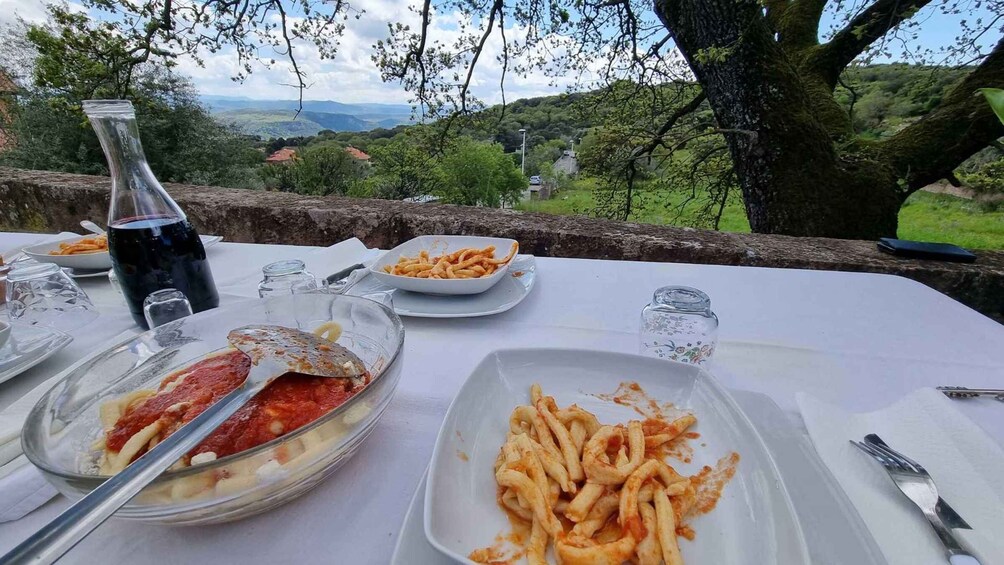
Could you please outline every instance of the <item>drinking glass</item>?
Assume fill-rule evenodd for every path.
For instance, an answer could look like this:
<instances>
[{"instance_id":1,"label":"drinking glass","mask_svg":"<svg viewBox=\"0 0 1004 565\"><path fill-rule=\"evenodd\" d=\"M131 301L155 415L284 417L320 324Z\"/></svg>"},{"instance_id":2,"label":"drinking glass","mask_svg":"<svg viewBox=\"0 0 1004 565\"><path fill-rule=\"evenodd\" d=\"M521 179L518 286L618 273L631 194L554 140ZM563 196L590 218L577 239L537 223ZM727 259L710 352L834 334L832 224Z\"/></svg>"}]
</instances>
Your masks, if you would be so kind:
<instances>
[{"instance_id":1,"label":"drinking glass","mask_svg":"<svg viewBox=\"0 0 1004 565\"><path fill-rule=\"evenodd\" d=\"M260 298L265 298L269 296L284 295L307 292L317 290L317 283L313 274L306 270L303 260L293 259L274 262L263 267L262 271L264 276L263 280L259 283L258 290Z\"/></svg>"},{"instance_id":2,"label":"drinking glass","mask_svg":"<svg viewBox=\"0 0 1004 565\"><path fill-rule=\"evenodd\" d=\"M150 293L145 299L143 305L144 316L150 330L172 321L191 315L193 311L190 303L186 296L177 289L167 288Z\"/></svg>"},{"instance_id":3,"label":"drinking glass","mask_svg":"<svg viewBox=\"0 0 1004 565\"><path fill-rule=\"evenodd\" d=\"M67 331L76 329L85 325L97 317L98 313L90 299L80 287L56 265L51 263L18 264L8 273L6 286L9 318L13 321Z\"/></svg>"},{"instance_id":4,"label":"drinking glass","mask_svg":"<svg viewBox=\"0 0 1004 565\"><path fill-rule=\"evenodd\" d=\"M707 294L695 288L683 286L668 286L657 289L650 304L644 308L641 315L640 352L644 355L693 364L701 364L713 355L717 343L718 329L718 318L711 309L711 301Z\"/></svg>"}]
</instances>

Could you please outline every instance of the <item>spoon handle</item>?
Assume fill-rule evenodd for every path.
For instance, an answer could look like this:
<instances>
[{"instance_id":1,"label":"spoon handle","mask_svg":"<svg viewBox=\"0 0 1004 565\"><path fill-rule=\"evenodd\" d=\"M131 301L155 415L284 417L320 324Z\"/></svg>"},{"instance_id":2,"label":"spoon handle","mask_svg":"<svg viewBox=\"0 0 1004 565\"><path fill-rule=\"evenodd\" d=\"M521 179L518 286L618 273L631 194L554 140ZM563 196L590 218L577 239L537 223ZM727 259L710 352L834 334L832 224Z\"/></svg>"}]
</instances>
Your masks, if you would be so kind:
<instances>
[{"instance_id":1,"label":"spoon handle","mask_svg":"<svg viewBox=\"0 0 1004 565\"><path fill-rule=\"evenodd\" d=\"M103 235L106 233L105 230L93 222L89 220L82 220L80 223L81 227L89 231L98 235Z\"/></svg>"},{"instance_id":2,"label":"spoon handle","mask_svg":"<svg viewBox=\"0 0 1004 565\"><path fill-rule=\"evenodd\" d=\"M222 398L117 474L108 479L0 559L0 563L9 565L22 564L51 564L74 546L185 454L197 445L258 392L264 385L247 382Z\"/></svg>"}]
</instances>

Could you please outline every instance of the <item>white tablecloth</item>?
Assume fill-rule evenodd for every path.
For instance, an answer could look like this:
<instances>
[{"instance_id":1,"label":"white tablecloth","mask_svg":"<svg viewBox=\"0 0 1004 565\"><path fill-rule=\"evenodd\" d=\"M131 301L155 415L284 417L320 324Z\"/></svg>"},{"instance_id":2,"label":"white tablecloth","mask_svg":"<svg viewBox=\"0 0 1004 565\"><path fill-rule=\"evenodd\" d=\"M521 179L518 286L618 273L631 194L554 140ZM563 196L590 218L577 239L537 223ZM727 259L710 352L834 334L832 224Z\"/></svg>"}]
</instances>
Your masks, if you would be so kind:
<instances>
[{"instance_id":1,"label":"white tablecloth","mask_svg":"<svg viewBox=\"0 0 1004 565\"><path fill-rule=\"evenodd\" d=\"M721 344L715 362L727 367L725 385L769 394L800 425L794 398L799 390L854 411L879 408L922 386L949 384L1004 387L1004 327L917 282L883 275L717 266L538 258L538 284L526 301L507 313L485 318L445 320L405 319L407 333L404 371L396 396L374 432L352 460L310 494L266 514L227 525L195 528L175 528L114 521L105 524L63 559L67 564L126 559L133 563L191 563L211 560L239 563L387 563L410 497L428 462L438 428L452 398L475 364L494 348L552 346L635 352L639 313L657 287L669 284L693 285L709 293L721 322ZM77 336L75 343L45 363L0 386L0 408L132 323L107 283L102 280L82 284L105 314ZM208 251L217 278L283 257L296 257L303 248L222 243ZM0 552L5 552L61 511L68 501L60 497L19 521L0 525ZM966 402L965 411L999 443L1004 444L1004 406L992 400ZM0 234L0 250L38 239L34 234Z\"/></svg>"}]
</instances>

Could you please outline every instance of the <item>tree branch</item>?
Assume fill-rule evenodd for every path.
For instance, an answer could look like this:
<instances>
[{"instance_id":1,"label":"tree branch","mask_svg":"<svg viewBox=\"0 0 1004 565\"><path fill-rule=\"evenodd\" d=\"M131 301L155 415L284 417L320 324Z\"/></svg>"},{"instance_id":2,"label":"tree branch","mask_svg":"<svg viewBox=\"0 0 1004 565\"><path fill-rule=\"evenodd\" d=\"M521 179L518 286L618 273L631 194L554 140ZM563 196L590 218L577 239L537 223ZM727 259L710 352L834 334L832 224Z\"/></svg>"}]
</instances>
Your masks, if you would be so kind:
<instances>
[{"instance_id":1,"label":"tree branch","mask_svg":"<svg viewBox=\"0 0 1004 565\"><path fill-rule=\"evenodd\" d=\"M632 159L636 158L639 156L649 154L661 145L665 147L664 137L676 124L679 120L695 111L705 101L706 97L703 89L689 102L673 112L660 127L656 134L649 143L637 149L633 152Z\"/></svg>"},{"instance_id":2,"label":"tree branch","mask_svg":"<svg viewBox=\"0 0 1004 565\"><path fill-rule=\"evenodd\" d=\"M304 79L304 74L300 69L296 58L294 54L292 42L288 34L287 15L280 1L275 3L280 15L281 27L281 33L287 50L286 54L292 66L293 70L298 82L298 107L294 116L294 120L303 109L303 93L306 87Z\"/></svg>"},{"instance_id":3,"label":"tree branch","mask_svg":"<svg viewBox=\"0 0 1004 565\"><path fill-rule=\"evenodd\" d=\"M491 34L497 14L501 18L504 0L496 0L493 5L489 15L489 19L484 32L475 49L473 55L465 80L461 87L460 94L460 101L461 105L460 112L463 113L467 111L467 94L473 74L479 58L483 51L487 41Z\"/></svg>"},{"instance_id":4,"label":"tree branch","mask_svg":"<svg viewBox=\"0 0 1004 565\"><path fill-rule=\"evenodd\" d=\"M819 47L811 57L808 66L821 73L832 89L843 69L872 44L904 21L911 18L919 10L931 2L931 0L876 0L874 3L855 17L827 43Z\"/></svg>"},{"instance_id":5,"label":"tree branch","mask_svg":"<svg viewBox=\"0 0 1004 565\"><path fill-rule=\"evenodd\" d=\"M794 0L780 16L775 26L779 36L779 42L784 49L802 49L818 45L819 24L826 4L828 0Z\"/></svg>"},{"instance_id":6,"label":"tree branch","mask_svg":"<svg viewBox=\"0 0 1004 565\"><path fill-rule=\"evenodd\" d=\"M933 182L948 177L961 162L1004 135L1004 128L982 96L976 94L976 89L986 87L1004 88L1004 39L1001 39L986 59L943 99L942 103L920 120L883 142L876 144L877 150L890 161L900 179L904 179L903 197Z\"/></svg>"}]
</instances>

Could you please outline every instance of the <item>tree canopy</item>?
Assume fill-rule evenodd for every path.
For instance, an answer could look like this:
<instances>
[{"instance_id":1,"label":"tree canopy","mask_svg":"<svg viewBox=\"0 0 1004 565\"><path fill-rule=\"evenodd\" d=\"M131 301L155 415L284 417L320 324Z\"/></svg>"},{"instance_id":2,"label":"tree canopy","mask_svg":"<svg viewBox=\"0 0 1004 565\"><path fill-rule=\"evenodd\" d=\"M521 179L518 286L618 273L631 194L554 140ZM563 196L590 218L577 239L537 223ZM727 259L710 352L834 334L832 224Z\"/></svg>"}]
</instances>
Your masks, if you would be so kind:
<instances>
[{"instance_id":1,"label":"tree canopy","mask_svg":"<svg viewBox=\"0 0 1004 565\"><path fill-rule=\"evenodd\" d=\"M56 5L50 8L50 22L45 25L24 24L6 32L0 47L11 66L5 69L17 82L21 90L0 121L5 138L13 141L0 155L0 163L10 166L91 174L107 174L107 165L97 138L81 111L81 101L94 98L130 98L134 103L146 157L153 171L162 181L255 188L263 186L254 169L265 158L247 139L217 123L199 103L191 82L160 65L153 65L131 55L124 39L117 34L114 26L92 22L85 16Z\"/></svg>"},{"instance_id":2,"label":"tree canopy","mask_svg":"<svg viewBox=\"0 0 1004 565\"><path fill-rule=\"evenodd\" d=\"M909 194L938 179L949 178L960 163L1004 134L985 101L972 95L977 88L1004 86L1004 43L987 44L987 38L999 39L1004 4L977 0L494 0L419 0L374 48L373 57L385 80L403 83L424 118L440 117L441 141L451 127L467 127L463 117L484 107L470 92L475 70L489 58L498 60L502 95L509 75L581 76L580 85L603 86L609 120L616 120L624 146L617 161L608 163L605 172L610 217L628 217L639 179L652 172L651 162L669 164L663 182L703 176L714 170L732 169L718 190L740 190L752 228L760 232L866 238L895 234L898 209ZM180 3L169 0L83 0L83 5L109 14L103 25L122 45L114 51L129 61L165 60L229 49L240 63L239 80L261 63L268 65L285 58L301 91L310 83L298 57L307 44L324 58L336 56L341 35L360 10L341 0L202 0ZM967 65L955 86L939 99L924 102L924 118L906 124L892 135L877 138L866 133L875 126L873 117L896 100L862 99L856 116L844 101L855 88L845 80L853 64L891 55L905 60ZM917 50L913 37L931 14L963 14L974 9L991 16L961 20L956 41L942 54ZM446 14L459 15L456 31L439 37L431 21ZM514 139L497 139L510 149Z\"/></svg>"}]
</instances>

